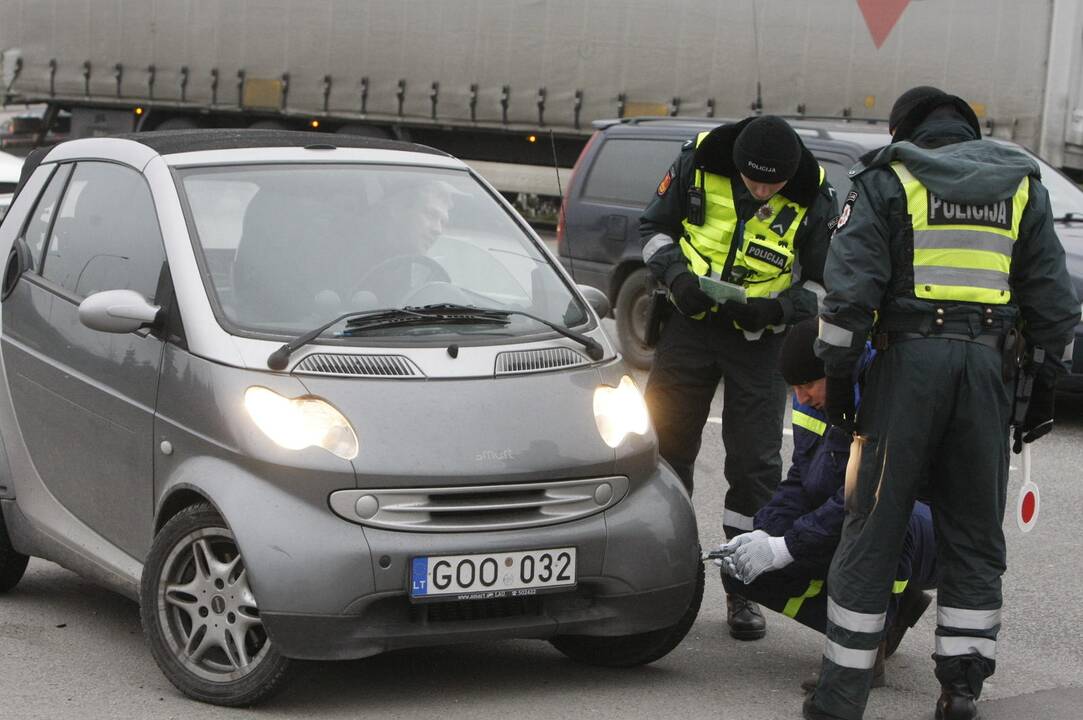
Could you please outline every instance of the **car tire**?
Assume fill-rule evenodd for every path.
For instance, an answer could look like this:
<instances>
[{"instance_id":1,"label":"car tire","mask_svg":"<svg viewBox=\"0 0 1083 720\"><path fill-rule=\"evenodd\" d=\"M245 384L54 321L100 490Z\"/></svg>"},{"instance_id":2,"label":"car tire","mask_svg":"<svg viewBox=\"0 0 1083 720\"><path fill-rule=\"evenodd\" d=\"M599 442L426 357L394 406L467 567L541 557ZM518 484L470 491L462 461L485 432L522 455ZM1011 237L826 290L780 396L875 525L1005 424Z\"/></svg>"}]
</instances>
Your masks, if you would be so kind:
<instances>
[{"instance_id":1,"label":"car tire","mask_svg":"<svg viewBox=\"0 0 1083 720\"><path fill-rule=\"evenodd\" d=\"M624 281L618 293L614 312L618 336L623 356L628 364L639 369L649 369L653 361L654 349L646 345L646 334L649 311L651 278L647 268L639 268L631 273Z\"/></svg>"},{"instance_id":2,"label":"car tire","mask_svg":"<svg viewBox=\"0 0 1083 720\"><path fill-rule=\"evenodd\" d=\"M639 634L615 637L572 635L554 637L551 641L554 647L573 660L590 665L619 668L640 666L659 660L678 646L691 628L698 614L704 591L705 574L702 564L697 568L696 585L691 602L678 622L666 628Z\"/></svg>"},{"instance_id":3,"label":"car tire","mask_svg":"<svg viewBox=\"0 0 1083 720\"><path fill-rule=\"evenodd\" d=\"M163 673L184 694L199 701L226 706L248 706L265 699L281 688L290 673L291 661L280 655L263 629L255 599L248 584L246 570L232 533L220 515L208 503L188 507L169 520L156 536L143 571L140 596L143 629L153 655Z\"/></svg>"},{"instance_id":4,"label":"car tire","mask_svg":"<svg viewBox=\"0 0 1083 720\"><path fill-rule=\"evenodd\" d=\"M8 592L16 586L23 577L30 557L17 552L12 546L3 517L0 511L0 594Z\"/></svg>"}]
</instances>

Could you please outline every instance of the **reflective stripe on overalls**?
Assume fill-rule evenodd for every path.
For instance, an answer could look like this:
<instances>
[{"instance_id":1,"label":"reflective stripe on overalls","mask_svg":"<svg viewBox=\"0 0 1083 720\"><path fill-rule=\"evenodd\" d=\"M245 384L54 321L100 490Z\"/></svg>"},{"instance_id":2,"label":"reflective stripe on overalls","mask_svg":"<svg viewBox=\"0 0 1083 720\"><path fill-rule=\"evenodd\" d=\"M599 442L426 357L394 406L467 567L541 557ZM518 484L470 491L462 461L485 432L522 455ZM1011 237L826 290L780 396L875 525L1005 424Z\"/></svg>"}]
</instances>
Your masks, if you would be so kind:
<instances>
[{"instance_id":1,"label":"reflective stripe on overalls","mask_svg":"<svg viewBox=\"0 0 1083 720\"><path fill-rule=\"evenodd\" d=\"M747 297L774 298L792 285L792 273L796 252L796 235L808 209L777 194L764 203L771 213L759 213L743 223L738 220L731 182L741 182L722 175L705 172L697 167L694 177L695 186L703 188L705 210L704 225L694 225L685 218L682 222L685 231L679 243L692 274L730 281L737 280L745 288ZM723 278L733 239L740 231L741 239L734 253L729 277ZM702 132L696 138L697 147L710 132ZM824 179L824 169L820 167L820 184ZM771 327L780 333L785 327ZM701 320L705 313L694 317Z\"/></svg>"},{"instance_id":2,"label":"reflective stripe on overalls","mask_svg":"<svg viewBox=\"0 0 1083 720\"><path fill-rule=\"evenodd\" d=\"M1029 178L1023 178L1013 196L987 205L968 205L947 201L933 194L899 161L890 165L902 184L913 229L914 269L914 292L918 299L971 302L992 305L1008 304L1011 300L1009 281L1013 246L1019 235L1019 224L1029 197Z\"/></svg>"}]
</instances>

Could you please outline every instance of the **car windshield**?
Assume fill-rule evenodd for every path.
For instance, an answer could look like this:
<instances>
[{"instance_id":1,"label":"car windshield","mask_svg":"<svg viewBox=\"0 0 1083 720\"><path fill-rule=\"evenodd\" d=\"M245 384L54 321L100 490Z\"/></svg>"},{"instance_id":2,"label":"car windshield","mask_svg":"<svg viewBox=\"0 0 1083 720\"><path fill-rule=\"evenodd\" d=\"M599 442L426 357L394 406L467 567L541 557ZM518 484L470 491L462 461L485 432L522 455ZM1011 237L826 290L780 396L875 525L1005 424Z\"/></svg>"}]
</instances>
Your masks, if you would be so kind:
<instances>
[{"instance_id":1,"label":"car windshield","mask_svg":"<svg viewBox=\"0 0 1083 720\"><path fill-rule=\"evenodd\" d=\"M180 184L190 209L192 229L204 259L205 282L225 327L259 335L299 335L344 313L448 303L527 312L569 328L589 319L583 306L541 250L487 190L466 171L405 166L346 164L293 165L199 167L179 170ZM507 324L399 325L374 334L405 335L526 334L544 331L539 322L519 315ZM341 335L343 325L335 325L327 332Z\"/></svg>"}]
</instances>

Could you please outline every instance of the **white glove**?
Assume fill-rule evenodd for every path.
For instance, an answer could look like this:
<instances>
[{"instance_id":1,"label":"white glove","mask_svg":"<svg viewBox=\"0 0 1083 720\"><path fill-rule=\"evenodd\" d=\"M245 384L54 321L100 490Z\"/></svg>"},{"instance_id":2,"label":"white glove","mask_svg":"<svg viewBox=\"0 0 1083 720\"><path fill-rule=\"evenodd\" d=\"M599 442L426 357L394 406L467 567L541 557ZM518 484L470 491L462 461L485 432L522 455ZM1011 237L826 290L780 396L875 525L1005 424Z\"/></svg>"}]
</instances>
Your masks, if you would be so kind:
<instances>
[{"instance_id":1,"label":"white glove","mask_svg":"<svg viewBox=\"0 0 1083 720\"><path fill-rule=\"evenodd\" d=\"M785 567L794 561L786 545L784 537L767 536L765 532L761 537L755 538L738 546L731 557L726 559L732 559L736 577L745 584L750 584L764 572L778 570Z\"/></svg>"},{"instance_id":2,"label":"white glove","mask_svg":"<svg viewBox=\"0 0 1083 720\"><path fill-rule=\"evenodd\" d=\"M720 553L725 557L712 559L714 564L726 571L728 565L730 569L733 569L732 558L733 553L741 546L757 539L770 537L763 530L755 530L750 532L740 534L725 543L721 544L716 548L715 552ZM734 575L734 572L727 572L727 574Z\"/></svg>"}]
</instances>

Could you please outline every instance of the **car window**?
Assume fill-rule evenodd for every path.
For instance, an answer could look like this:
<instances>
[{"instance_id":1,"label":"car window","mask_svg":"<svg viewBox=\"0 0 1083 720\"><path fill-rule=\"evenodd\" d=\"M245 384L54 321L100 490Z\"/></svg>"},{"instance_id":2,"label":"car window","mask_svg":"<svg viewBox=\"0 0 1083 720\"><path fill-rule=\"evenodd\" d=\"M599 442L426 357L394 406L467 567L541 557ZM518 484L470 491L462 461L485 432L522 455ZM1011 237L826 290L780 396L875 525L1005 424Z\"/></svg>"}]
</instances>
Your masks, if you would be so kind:
<instances>
[{"instance_id":1,"label":"car window","mask_svg":"<svg viewBox=\"0 0 1083 720\"><path fill-rule=\"evenodd\" d=\"M24 238L30 250L33 262L33 268L40 271L44 246L54 214L57 205L71 169L71 165L62 165L53 175L45 189L40 196L27 224Z\"/></svg>"},{"instance_id":2,"label":"car window","mask_svg":"<svg viewBox=\"0 0 1083 720\"><path fill-rule=\"evenodd\" d=\"M165 257L158 223L149 189L140 174L126 167L109 163L87 162L76 165L53 226L47 248L42 271L44 277L80 297L104 290L131 289L150 299L154 298Z\"/></svg>"},{"instance_id":3,"label":"car window","mask_svg":"<svg viewBox=\"0 0 1083 720\"><path fill-rule=\"evenodd\" d=\"M647 140L640 138L608 138L601 146L587 177L583 194L585 198L640 207L646 206L666 171L677 157L686 138Z\"/></svg>"},{"instance_id":4,"label":"car window","mask_svg":"<svg viewBox=\"0 0 1083 720\"><path fill-rule=\"evenodd\" d=\"M540 248L472 175L464 171L385 165L313 165L200 167L179 171L208 291L227 327L256 333L296 335L345 312L447 303L524 311L571 327L585 322L589 317ZM538 322L516 316L507 327L485 328L503 334L538 333ZM390 328L404 334L479 332L466 326Z\"/></svg>"}]
</instances>

